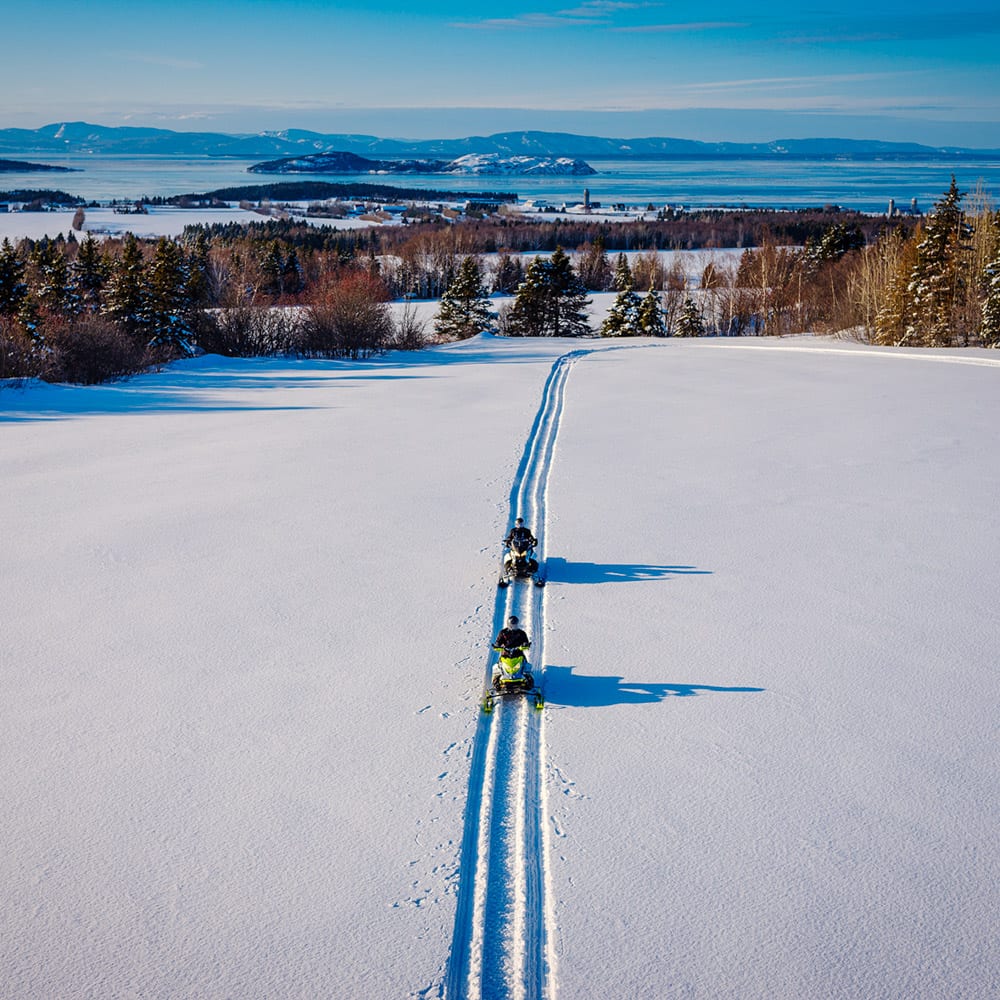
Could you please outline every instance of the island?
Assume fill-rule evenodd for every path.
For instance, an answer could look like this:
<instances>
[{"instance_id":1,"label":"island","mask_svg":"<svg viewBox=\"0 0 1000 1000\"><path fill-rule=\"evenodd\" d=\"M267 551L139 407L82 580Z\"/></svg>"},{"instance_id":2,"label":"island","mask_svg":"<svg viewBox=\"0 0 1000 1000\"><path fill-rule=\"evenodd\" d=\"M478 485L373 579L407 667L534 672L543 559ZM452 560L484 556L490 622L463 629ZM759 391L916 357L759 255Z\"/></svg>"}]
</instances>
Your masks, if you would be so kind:
<instances>
[{"instance_id":1,"label":"island","mask_svg":"<svg viewBox=\"0 0 1000 1000\"><path fill-rule=\"evenodd\" d=\"M434 174L494 176L582 176L597 173L585 160L569 157L519 155L506 156L496 153L467 154L451 160L393 159L370 159L351 152L339 151L323 152L262 162L248 167L248 172L275 174Z\"/></svg>"},{"instance_id":2,"label":"island","mask_svg":"<svg viewBox=\"0 0 1000 1000\"><path fill-rule=\"evenodd\" d=\"M78 168L74 168L24 161L0 159L0 172L76 172Z\"/></svg>"}]
</instances>

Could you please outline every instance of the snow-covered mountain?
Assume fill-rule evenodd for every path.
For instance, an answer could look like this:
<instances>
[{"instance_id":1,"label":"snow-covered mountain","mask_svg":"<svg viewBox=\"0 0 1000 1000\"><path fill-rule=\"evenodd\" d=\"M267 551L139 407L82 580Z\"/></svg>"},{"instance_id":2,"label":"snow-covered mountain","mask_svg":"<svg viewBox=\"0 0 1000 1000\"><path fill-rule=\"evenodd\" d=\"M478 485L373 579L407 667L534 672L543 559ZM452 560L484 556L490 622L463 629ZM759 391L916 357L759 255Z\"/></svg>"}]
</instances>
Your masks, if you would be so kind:
<instances>
[{"instance_id":1,"label":"snow-covered mountain","mask_svg":"<svg viewBox=\"0 0 1000 1000\"><path fill-rule=\"evenodd\" d=\"M668 137L612 138L530 130L448 139L407 140L348 133L327 134L294 129L245 134L202 132L177 132L165 129L134 127L113 127L83 122L52 123L37 129L0 129L0 155L83 155L104 154L257 157L290 157L337 149L363 156L449 160L469 154L496 153L502 156L580 157L585 158L711 157L806 158L852 157L946 158L965 155L999 155L1000 151L925 146L920 144L834 138L790 139L756 143L708 142Z\"/></svg>"}]
</instances>

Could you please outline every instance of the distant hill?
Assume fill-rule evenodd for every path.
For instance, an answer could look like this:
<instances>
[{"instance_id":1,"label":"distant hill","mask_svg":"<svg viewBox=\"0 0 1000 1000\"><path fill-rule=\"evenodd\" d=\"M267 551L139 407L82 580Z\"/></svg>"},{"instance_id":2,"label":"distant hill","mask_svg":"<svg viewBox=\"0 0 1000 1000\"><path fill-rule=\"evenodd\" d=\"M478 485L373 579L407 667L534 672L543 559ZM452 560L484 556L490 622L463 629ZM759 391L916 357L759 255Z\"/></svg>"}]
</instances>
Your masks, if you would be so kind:
<instances>
[{"instance_id":1,"label":"distant hill","mask_svg":"<svg viewBox=\"0 0 1000 1000\"><path fill-rule=\"evenodd\" d=\"M670 137L610 138L541 131L519 131L452 139L410 141L355 134L327 134L298 130L236 135L206 132L176 132L165 129L105 126L80 122L50 124L38 129L0 129L0 154L53 156L111 154L236 157L245 159L294 157L334 151L368 157L435 159L453 160L471 154L496 154L503 157L521 156L587 158L816 158L923 158L1000 157L1000 150L982 150L960 147L933 147L918 144L827 138L777 140L765 143L709 143Z\"/></svg>"}]
</instances>

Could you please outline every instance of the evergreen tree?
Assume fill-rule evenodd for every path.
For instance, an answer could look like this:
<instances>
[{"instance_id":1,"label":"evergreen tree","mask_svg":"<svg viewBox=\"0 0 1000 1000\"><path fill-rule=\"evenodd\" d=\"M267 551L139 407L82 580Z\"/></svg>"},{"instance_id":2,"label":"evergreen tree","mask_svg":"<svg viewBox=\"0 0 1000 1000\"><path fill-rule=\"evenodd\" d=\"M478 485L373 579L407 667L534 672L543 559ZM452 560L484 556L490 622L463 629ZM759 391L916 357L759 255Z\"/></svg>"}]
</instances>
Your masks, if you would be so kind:
<instances>
[{"instance_id":1,"label":"evergreen tree","mask_svg":"<svg viewBox=\"0 0 1000 1000\"><path fill-rule=\"evenodd\" d=\"M651 286L649 290L642 299L638 312L637 321L640 332L643 336L663 337L667 336L667 332L663 309L660 300L659 293Z\"/></svg>"},{"instance_id":2,"label":"evergreen tree","mask_svg":"<svg viewBox=\"0 0 1000 1000\"><path fill-rule=\"evenodd\" d=\"M639 325L639 312L642 301L629 284L619 292L607 316L600 327L600 336L605 337L615 337L638 336L642 334Z\"/></svg>"},{"instance_id":3,"label":"evergreen tree","mask_svg":"<svg viewBox=\"0 0 1000 1000\"><path fill-rule=\"evenodd\" d=\"M517 288L515 300L508 315L507 332L513 336L542 336L546 333L547 307L551 283L550 279L551 263L547 258L539 256L533 259L527 268L524 279Z\"/></svg>"},{"instance_id":4,"label":"evergreen tree","mask_svg":"<svg viewBox=\"0 0 1000 1000\"><path fill-rule=\"evenodd\" d=\"M261 285L261 291L268 295L275 297L280 294L282 285L282 276L284 264L280 246L277 240L271 240L267 244L260 262L260 266L262 278Z\"/></svg>"},{"instance_id":5,"label":"evergreen tree","mask_svg":"<svg viewBox=\"0 0 1000 1000\"><path fill-rule=\"evenodd\" d=\"M591 332L585 309L590 303L586 296L586 290L572 266L570 259L558 245L551 258L551 296L549 324L551 336L577 337L586 335Z\"/></svg>"},{"instance_id":6,"label":"evergreen tree","mask_svg":"<svg viewBox=\"0 0 1000 1000\"><path fill-rule=\"evenodd\" d=\"M189 332L186 288L188 276L182 249L174 240L162 236L158 242L149 266L147 283L148 289L145 305L146 324L151 338L150 346L165 348L169 354L190 354L191 350L187 340Z\"/></svg>"},{"instance_id":7,"label":"evergreen tree","mask_svg":"<svg viewBox=\"0 0 1000 1000\"><path fill-rule=\"evenodd\" d=\"M482 271L478 260L472 256L466 256L462 262L454 279L449 285L441 299L440 310L435 323L435 330L439 337L446 339L465 339L492 328L492 320L486 287L483 282Z\"/></svg>"},{"instance_id":8,"label":"evergreen tree","mask_svg":"<svg viewBox=\"0 0 1000 1000\"><path fill-rule=\"evenodd\" d=\"M194 308L206 306L211 303L210 244L204 228L198 227L189 239L187 249L187 279L185 293L189 305Z\"/></svg>"},{"instance_id":9,"label":"evergreen tree","mask_svg":"<svg viewBox=\"0 0 1000 1000\"><path fill-rule=\"evenodd\" d=\"M74 296L71 294L68 265L60 244L47 239L41 239L35 246L30 256L30 269L32 290L39 307L45 311L56 315L73 311Z\"/></svg>"},{"instance_id":10,"label":"evergreen tree","mask_svg":"<svg viewBox=\"0 0 1000 1000\"><path fill-rule=\"evenodd\" d=\"M705 325L701 311L692 298L687 295L676 328L676 336L683 337L698 337L705 335Z\"/></svg>"},{"instance_id":11,"label":"evergreen tree","mask_svg":"<svg viewBox=\"0 0 1000 1000\"><path fill-rule=\"evenodd\" d=\"M12 243L5 237L0 247L0 315L13 316L18 314L22 303L28 292L28 287L24 280L25 263Z\"/></svg>"},{"instance_id":12,"label":"evergreen tree","mask_svg":"<svg viewBox=\"0 0 1000 1000\"><path fill-rule=\"evenodd\" d=\"M127 332L136 336L142 336L148 325L146 305L145 264L141 248L133 235L128 233L119 255L113 262L110 275L105 288L103 313L111 319L119 323Z\"/></svg>"},{"instance_id":13,"label":"evergreen tree","mask_svg":"<svg viewBox=\"0 0 1000 1000\"><path fill-rule=\"evenodd\" d=\"M585 291L562 248L558 246L551 258L536 257L528 267L524 280L518 288L516 297L508 318L508 333L515 336L580 336L591 332L583 309L589 304Z\"/></svg>"},{"instance_id":14,"label":"evergreen tree","mask_svg":"<svg viewBox=\"0 0 1000 1000\"><path fill-rule=\"evenodd\" d=\"M935 206L916 249L916 260L907 285L908 300L905 315L905 342L925 346L946 346L953 342L956 310L961 304L963 288L961 258L966 249L970 228L965 222L961 206L961 196L953 175L949 191Z\"/></svg>"},{"instance_id":15,"label":"evergreen tree","mask_svg":"<svg viewBox=\"0 0 1000 1000\"><path fill-rule=\"evenodd\" d=\"M77 292L82 310L92 312L99 311L103 289L107 280L109 265L102 253L98 242L89 233L80 247L76 258L71 265L72 280Z\"/></svg>"},{"instance_id":16,"label":"evergreen tree","mask_svg":"<svg viewBox=\"0 0 1000 1000\"><path fill-rule=\"evenodd\" d=\"M295 247L290 247L282 267L281 278L282 293L292 295L297 294L304 289L303 271Z\"/></svg>"},{"instance_id":17,"label":"evergreen tree","mask_svg":"<svg viewBox=\"0 0 1000 1000\"><path fill-rule=\"evenodd\" d=\"M986 294L982 309L982 320L980 330L980 337L983 347L1000 348L1000 253L994 259L987 264L984 270L984 279Z\"/></svg>"},{"instance_id":18,"label":"evergreen tree","mask_svg":"<svg viewBox=\"0 0 1000 1000\"><path fill-rule=\"evenodd\" d=\"M612 280L612 284L615 290L622 291L626 288L633 286L633 277L626 257L624 253L619 253L616 262L615 272Z\"/></svg>"}]
</instances>

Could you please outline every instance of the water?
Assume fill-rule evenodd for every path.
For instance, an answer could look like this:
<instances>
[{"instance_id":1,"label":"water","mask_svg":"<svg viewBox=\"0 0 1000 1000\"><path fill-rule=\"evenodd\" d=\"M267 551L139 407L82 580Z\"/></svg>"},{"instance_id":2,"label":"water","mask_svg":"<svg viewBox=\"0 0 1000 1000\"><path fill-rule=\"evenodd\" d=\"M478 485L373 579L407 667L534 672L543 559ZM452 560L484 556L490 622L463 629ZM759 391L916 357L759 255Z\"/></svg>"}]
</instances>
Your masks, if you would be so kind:
<instances>
[{"instance_id":1,"label":"water","mask_svg":"<svg viewBox=\"0 0 1000 1000\"><path fill-rule=\"evenodd\" d=\"M421 189L512 192L524 199L544 199L553 204L579 203L587 187L593 200L605 205L620 203L639 206L673 204L691 208L721 206L785 208L817 207L829 204L871 212L884 212L891 197L901 209L915 199L924 211L944 194L954 173L961 190L972 193L979 183L1000 201L1000 160L983 159L940 160L590 160L598 173L588 177L467 177L436 175L259 175L246 173L248 167L259 160L116 156L49 158L48 163L77 168L78 173L0 173L0 191L21 188L57 188L90 200L104 201L205 192L216 188L265 183L269 181L312 179L341 183L376 182Z\"/></svg>"}]
</instances>

